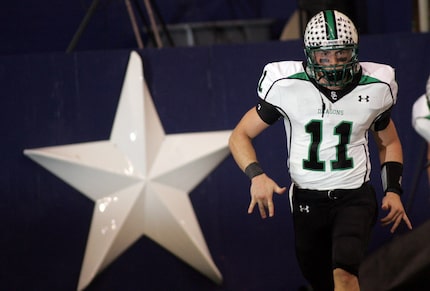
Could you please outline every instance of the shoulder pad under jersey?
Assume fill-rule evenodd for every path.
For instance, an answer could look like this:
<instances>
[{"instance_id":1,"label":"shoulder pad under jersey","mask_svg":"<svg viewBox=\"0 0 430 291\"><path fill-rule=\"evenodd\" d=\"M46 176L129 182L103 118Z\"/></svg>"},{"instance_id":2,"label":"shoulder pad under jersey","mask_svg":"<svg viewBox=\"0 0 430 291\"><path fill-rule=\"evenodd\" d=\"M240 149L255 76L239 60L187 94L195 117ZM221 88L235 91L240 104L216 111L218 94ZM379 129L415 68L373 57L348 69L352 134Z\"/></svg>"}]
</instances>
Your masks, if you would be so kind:
<instances>
[{"instance_id":1,"label":"shoulder pad under jersey","mask_svg":"<svg viewBox=\"0 0 430 291\"><path fill-rule=\"evenodd\" d=\"M260 98L265 99L267 93L276 81L283 79L285 79L297 74L304 73L303 65L301 61L283 61L277 62L268 63L264 68L258 84L257 93Z\"/></svg>"},{"instance_id":2,"label":"shoulder pad under jersey","mask_svg":"<svg viewBox=\"0 0 430 291\"><path fill-rule=\"evenodd\" d=\"M360 62L361 68L362 66L363 77L361 82L366 82L370 83L375 82L380 82L388 84L392 93L395 103L397 99L398 85L395 79L395 72L394 68L388 65L370 62Z\"/></svg>"}]
</instances>

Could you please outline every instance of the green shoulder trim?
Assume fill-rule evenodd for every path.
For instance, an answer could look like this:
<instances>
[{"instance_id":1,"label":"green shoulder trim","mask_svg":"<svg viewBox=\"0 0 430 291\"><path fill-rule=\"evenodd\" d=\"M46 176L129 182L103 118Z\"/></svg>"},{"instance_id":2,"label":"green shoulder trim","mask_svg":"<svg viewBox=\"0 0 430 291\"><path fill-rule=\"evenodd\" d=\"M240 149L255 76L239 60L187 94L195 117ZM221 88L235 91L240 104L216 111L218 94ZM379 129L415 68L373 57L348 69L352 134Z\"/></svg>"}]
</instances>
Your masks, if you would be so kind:
<instances>
[{"instance_id":1,"label":"green shoulder trim","mask_svg":"<svg viewBox=\"0 0 430 291\"><path fill-rule=\"evenodd\" d=\"M360 78L359 84L362 85L374 83L381 83L381 81L380 80L369 76L363 75L362 74L361 80Z\"/></svg>"},{"instance_id":2,"label":"green shoulder trim","mask_svg":"<svg viewBox=\"0 0 430 291\"><path fill-rule=\"evenodd\" d=\"M290 76L288 76L288 79L296 79L305 80L309 80L309 79L308 75L304 72L300 72L295 74L294 74Z\"/></svg>"}]
</instances>

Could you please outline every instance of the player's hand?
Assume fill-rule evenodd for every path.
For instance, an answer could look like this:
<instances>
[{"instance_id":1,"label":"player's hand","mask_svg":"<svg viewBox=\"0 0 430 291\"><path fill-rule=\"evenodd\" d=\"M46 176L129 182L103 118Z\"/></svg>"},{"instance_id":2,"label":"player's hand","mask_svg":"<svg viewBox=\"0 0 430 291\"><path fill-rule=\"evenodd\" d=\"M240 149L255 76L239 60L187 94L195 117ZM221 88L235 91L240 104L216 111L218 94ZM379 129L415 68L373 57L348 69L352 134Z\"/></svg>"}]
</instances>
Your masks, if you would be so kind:
<instances>
[{"instance_id":1,"label":"player's hand","mask_svg":"<svg viewBox=\"0 0 430 291\"><path fill-rule=\"evenodd\" d=\"M267 217L266 208L267 208L269 213L269 217L273 217L274 215L273 193L282 194L286 191L286 187L281 187L277 185L274 181L265 174L260 175L256 176L252 179L250 188L251 200L248 210L248 214L251 214L253 212L255 205L259 204L258 207L260 214L261 218L265 219Z\"/></svg>"},{"instance_id":2,"label":"player's hand","mask_svg":"<svg viewBox=\"0 0 430 291\"><path fill-rule=\"evenodd\" d=\"M385 196L382 201L382 209L390 212L383 218L381 220L382 225L385 226L393 223L390 232L393 234L403 220L406 224L409 229L412 229L412 225L405 211L399 195L395 193L391 192L387 192Z\"/></svg>"}]
</instances>

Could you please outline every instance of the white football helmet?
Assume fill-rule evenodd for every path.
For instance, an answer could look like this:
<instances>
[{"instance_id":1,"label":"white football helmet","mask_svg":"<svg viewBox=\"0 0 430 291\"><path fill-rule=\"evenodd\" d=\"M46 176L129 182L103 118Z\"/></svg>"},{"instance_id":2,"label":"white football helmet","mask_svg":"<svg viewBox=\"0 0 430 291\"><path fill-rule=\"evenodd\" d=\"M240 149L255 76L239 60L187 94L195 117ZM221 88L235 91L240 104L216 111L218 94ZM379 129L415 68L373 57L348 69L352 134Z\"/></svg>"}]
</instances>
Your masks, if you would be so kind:
<instances>
[{"instance_id":1,"label":"white football helmet","mask_svg":"<svg viewBox=\"0 0 430 291\"><path fill-rule=\"evenodd\" d=\"M347 16L340 12L335 10L326 10L320 12L311 18L308 23L305 30L304 37L305 54L307 58L307 73L320 84L324 86L328 86L343 87L351 81L357 72L361 69L358 60L358 34L354 24ZM344 50L343 49L352 50L351 59L346 63L342 65L322 65L317 63L314 57L314 52L324 50Z\"/></svg>"}]
</instances>

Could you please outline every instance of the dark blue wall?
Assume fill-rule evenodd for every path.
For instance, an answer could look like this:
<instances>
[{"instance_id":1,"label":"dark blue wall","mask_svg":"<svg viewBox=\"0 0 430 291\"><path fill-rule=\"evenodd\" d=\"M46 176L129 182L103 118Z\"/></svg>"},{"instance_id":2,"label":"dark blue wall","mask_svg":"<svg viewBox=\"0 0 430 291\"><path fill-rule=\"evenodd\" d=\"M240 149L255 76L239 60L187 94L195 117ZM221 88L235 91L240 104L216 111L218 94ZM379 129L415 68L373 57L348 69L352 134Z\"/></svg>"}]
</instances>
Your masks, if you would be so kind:
<instances>
[{"instance_id":1,"label":"dark blue wall","mask_svg":"<svg viewBox=\"0 0 430 291\"><path fill-rule=\"evenodd\" d=\"M76 290L94 203L23 155L23 149L109 139L110 133L130 50L115 51L15 55L0 57L0 66L2 122L0 126L2 138L0 186L1 200L0 272L2 289L9 290ZM142 238L92 282L88 290L295 290L305 283L299 272L293 251L293 234L287 196L276 196L276 217L262 221L257 213L246 215L249 198L249 182L237 167L230 156L190 194L201 227L214 260L224 277L224 285L217 286L147 238ZM166 132L171 133L232 129L246 110L255 104L257 82L264 64L270 61L290 59L302 59L302 44L298 41L245 45L166 49L147 49L139 52L143 59L145 75L157 109ZM399 86L399 101L393 113L404 148L405 172L404 176L405 202L409 199L423 142L410 125L412 103L423 93L430 66L428 55L430 35L405 33L386 36L362 36L361 60L388 63L396 67ZM285 147L283 127L280 122L257 139L256 144L263 166L280 184L288 185L289 181L285 168ZM418 225L430 218L428 181L422 176L409 216ZM371 251L393 239L388 230L377 225L371 243ZM375 187L380 190L379 166L373 154Z\"/></svg>"},{"instance_id":2,"label":"dark blue wall","mask_svg":"<svg viewBox=\"0 0 430 291\"><path fill-rule=\"evenodd\" d=\"M28 0L3 1L0 11L0 55L42 52L63 52L67 49L85 16L90 6L98 0L57 1L53 0L38 1ZM279 39L280 32L298 6L298 1L272 0L237 0L233 1L225 0L156 0L157 6L164 21L168 24L225 20L236 20L270 18L276 21L272 27L274 39ZM132 49L138 47L134 36L124 0L99 0L97 8L92 15L75 49L79 51L123 49ZM396 1L395 6L391 0L353 0L348 0L349 4L355 12L354 18L360 33L377 34L408 32L412 32L413 14L412 1ZM140 27L144 27L144 23L140 20L139 13L135 10ZM142 7L144 1L136 0ZM320 1L330 3L337 1Z\"/></svg>"}]
</instances>

